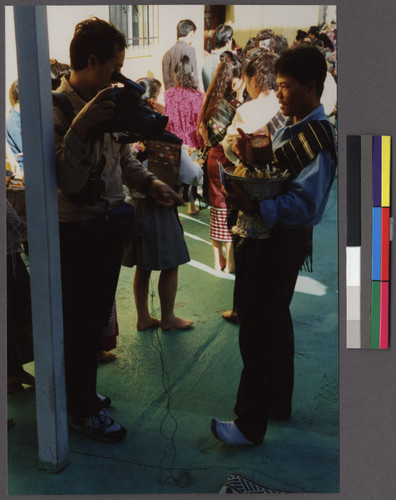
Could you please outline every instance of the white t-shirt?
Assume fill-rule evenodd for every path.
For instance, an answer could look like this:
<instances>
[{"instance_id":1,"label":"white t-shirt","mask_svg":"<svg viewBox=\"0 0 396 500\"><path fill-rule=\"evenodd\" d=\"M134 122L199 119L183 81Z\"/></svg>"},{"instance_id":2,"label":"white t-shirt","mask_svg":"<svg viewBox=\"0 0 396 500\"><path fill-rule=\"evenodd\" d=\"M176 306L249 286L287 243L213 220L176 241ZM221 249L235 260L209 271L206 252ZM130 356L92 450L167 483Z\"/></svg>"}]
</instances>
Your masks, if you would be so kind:
<instances>
[{"instance_id":1,"label":"white t-shirt","mask_svg":"<svg viewBox=\"0 0 396 500\"><path fill-rule=\"evenodd\" d=\"M238 134L237 128L241 129L248 134L252 133L264 126L270 121L279 110L279 103L276 97L275 91L271 91L268 95L261 93L257 98L247 102L240 106L237 110L231 125L228 127L226 135L222 142L223 149L228 159L234 163L237 161L237 157L233 153L231 149L233 137Z\"/></svg>"}]
</instances>

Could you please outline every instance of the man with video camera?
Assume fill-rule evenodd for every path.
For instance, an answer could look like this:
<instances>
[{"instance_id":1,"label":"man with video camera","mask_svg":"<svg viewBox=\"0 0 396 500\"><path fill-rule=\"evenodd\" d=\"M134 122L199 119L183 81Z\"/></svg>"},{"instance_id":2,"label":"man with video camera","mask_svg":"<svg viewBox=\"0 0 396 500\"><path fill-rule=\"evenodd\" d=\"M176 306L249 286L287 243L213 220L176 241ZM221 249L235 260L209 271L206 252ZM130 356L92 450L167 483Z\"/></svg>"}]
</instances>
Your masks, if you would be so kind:
<instances>
[{"instance_id":1,"label":"man with video camera","mask_svg":"<svg viewBox=\"0 0 396 500\"><path fill-rule=\"evenodd\" d=\"M112 24L97 18L91 18L77 24L70 48L71 74L63 77L58 92L62 98L54 99L54 115L60 232L64 333L66 389L68 411L71 416L70 427L102 441L113 442L121 440L126 434L126 429L114 421L109 414L110 398L98 395L96 391L97 357L103 328L108 322L115 294L121 262L123 242L131 240L134 219L131 207L124 202L123 184L149 195L160 205L168 207L184 203L182 199L166 184L160 181L133 158L129 144L121 144L109 130L108 124L113 121L118 107L112 96L113 73L121 69L125 55L126 39Z\"/></svg>"}]
</instances>

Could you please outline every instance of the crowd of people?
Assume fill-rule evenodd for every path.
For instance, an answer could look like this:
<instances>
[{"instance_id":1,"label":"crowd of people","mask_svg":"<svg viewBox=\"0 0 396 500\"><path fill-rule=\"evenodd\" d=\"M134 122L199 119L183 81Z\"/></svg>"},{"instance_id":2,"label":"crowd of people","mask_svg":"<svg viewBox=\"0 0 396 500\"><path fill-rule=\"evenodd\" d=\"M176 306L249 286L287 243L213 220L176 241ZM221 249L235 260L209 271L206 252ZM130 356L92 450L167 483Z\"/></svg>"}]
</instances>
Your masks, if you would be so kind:
<instances>
[{"instance_id":1,"label":"crowd of people","mask_svg":"<svg viewBox=\"0 0 396 500\"><path fill-rule=\"evenodd\" d=\"M202 186L210 207L210 233L216 271L236 274L232 310L224 312L224 319L239 323L239 341L243 366L235 407L236 419L228 423L214 418L210 427L216 439L229 444L260 444L265 436L268 418L289 419L291 411L294 348L293 327L289 308L299 270L309 255L312 244L312 227L320 222L335 174L336 164L335 142L330 119L336 115L336 97L329 112L322 103L328 77L336 80L335 31L311 27L307 32L299 30L291 49L285 37L266 27L251 38L243 49L236 44L232 27L221 23L214 31L213 49L199 69L193 42L197 27L192 20L181 20L177 26L177 42L162 56L163 103L160 76L139 78L143 104L155 116L168 115L166 129L137 141L138 129L126 141L114 126L120 114L116 100L111 98L115 74L121 72L127 46L125 35L109 23L95 17L77 24L70 46L70 68L66 69L56 90L71 104L71 116L61 99L54 99L54 112L58 195L67 407L72 429L108 443L122 440L128 432L109 415L110 398L96 393L97 362L116 345L117 325L115 294L121 265L135 268L133 287L137 316L137 329L183 330L193 327L193 321L174 315L179 266L191 260L178 216L178 207L187 203L189 215L196 215L197 187ZM260 201L252 200L233 182L224 187L219 168L255 160L250 138L262 134L272 143L271 158L279 169L290 172L288 179L279 195ZM160 271L158 286L162 318L153 318L148 306L149 282L152 271ZM12 375L23 372L21 356L16 367L9 353L9 392L16 379ZM10 247L10 275L18 281L14 259L20 250ZM12 137L17 111L14 107L6 126ZM8 337L17 336L9 309ZM20 328L25 329L30 320L29 307ZM305 147L310 154L300 154ZM19 269L24 264L17 258Z\"/></svg>"}]
</instances>

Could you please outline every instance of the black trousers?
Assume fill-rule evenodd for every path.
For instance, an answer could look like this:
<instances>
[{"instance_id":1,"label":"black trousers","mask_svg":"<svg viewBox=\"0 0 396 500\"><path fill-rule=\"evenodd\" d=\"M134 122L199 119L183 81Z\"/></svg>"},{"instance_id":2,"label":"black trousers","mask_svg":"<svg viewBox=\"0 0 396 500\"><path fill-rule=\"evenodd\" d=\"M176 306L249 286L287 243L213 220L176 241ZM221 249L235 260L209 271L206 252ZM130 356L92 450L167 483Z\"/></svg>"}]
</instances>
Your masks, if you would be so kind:
<instances>
[{"instance_id":1,"label":"black trousers","mask_svg":"<svg viewBox=\"0 0 396 500\"><path fill-rule=\"evenodd\" d=\"M97 355L100 348L103 328L108 323L116 290L121 263L122 245L118 229L114 222L104 217L84 222L60 223L60 237L63 309L66 389L68 410L71 415L77 417L94 415L99 410L96 392Z\"/></svg>"},{"instance_id":2,"label":"black trousers","mask_svg":"<svg viewBox=\"0 0 396 500\"><path fill-rule=\"evenodd\" d=\"M236 278L235 301L240 323L239 342L243 365L235 408L237 426L247 439L259 444L263 440L266 430L268 417L287 419L291 413L294 373L294 337L293 326L289 308L299 270L304 259L305 247L305 229L294 230L281 228L273 230L270 238L262 240L246 239L237 237L234 241L234 250L236 269Z\"/></svg>"}]
</instances>

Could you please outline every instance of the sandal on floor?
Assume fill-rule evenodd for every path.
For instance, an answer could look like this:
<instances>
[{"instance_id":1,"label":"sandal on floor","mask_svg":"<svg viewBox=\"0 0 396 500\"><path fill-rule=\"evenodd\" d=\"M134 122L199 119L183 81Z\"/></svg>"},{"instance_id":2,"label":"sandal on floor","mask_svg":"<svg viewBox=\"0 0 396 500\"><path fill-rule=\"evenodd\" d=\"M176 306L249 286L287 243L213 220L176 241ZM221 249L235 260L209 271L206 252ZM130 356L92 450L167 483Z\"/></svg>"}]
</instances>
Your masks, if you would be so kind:
<instances>
[{"instance_id":1,"label":"sandal on floor","mask_svg":"<svg viewBox=\"0 0 396 500\"><path fill-rule=\"evenodd\" d=\"M103 350L99 352L97 358L98 363L108 363L114 361L116 358L116 354L109 351Z\"/></svg>"},{"instance_id":2,"label":"sandal on floor","mask_svg":"<svg viewBox=\"0 0 396 500\"><path fill-rule=\"evenodd\" d=\"M222 316L226 321L236 324L240 323L236 312L232 310L230 310L222 313Z\"/></svg>"}]
</instances>

